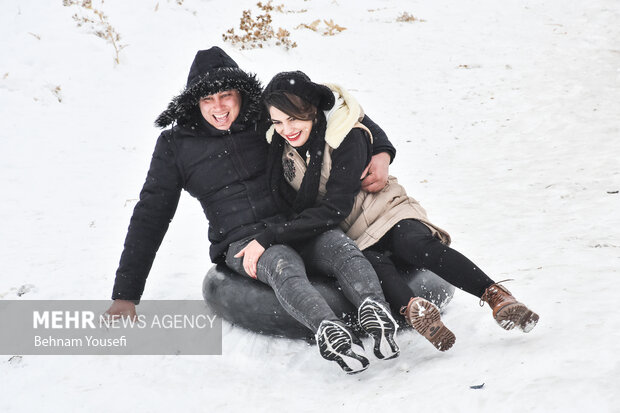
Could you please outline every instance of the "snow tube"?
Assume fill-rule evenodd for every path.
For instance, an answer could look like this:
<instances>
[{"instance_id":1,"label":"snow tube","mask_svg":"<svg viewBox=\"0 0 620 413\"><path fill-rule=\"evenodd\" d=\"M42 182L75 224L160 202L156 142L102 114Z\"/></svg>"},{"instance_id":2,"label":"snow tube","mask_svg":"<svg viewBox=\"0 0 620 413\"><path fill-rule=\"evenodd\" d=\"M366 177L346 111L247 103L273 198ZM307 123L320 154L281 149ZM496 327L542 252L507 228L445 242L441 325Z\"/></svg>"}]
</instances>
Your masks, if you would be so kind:
<instances>
[{"instance_id":1,"label":"snow tube","mask_svg":"<svg viewBox=\"0 0 620 413\"><path fill-rule=\"evenodd\" d=\"M210 309L227 321L258 333L291 338L312 339L312 332L287 313L280 304L271 288L261 282L246 276L241 276L224 265L216 265L209 270L203 281L203 296ZM425 298L435 304L441 309L446 306L453 296L455 288L432 272L425 270L410 269L401 271L415 295ZM310 273L309 278L312 284L326 300L334 312L358 332L356 321L356 310L342 293L335 278L322 276L314 276ZM402 317L397 315L397 319L404 324Z\"/></svg>"}]
</instances>

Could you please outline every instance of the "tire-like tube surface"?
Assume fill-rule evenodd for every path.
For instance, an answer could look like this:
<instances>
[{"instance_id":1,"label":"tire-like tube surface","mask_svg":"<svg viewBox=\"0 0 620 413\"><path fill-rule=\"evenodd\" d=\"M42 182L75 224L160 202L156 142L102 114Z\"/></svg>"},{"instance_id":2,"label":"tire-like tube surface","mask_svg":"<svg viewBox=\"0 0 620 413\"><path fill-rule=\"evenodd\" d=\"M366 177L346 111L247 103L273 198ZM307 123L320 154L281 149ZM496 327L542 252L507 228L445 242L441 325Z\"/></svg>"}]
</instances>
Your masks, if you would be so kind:
<instances>
[{"instance_id":1,"label":"tire-like tube surface","mask_svg":"<svg viewBox=\"0 0 620 413\"><path fill-rule=\"evenodd\" d=\"M279 303L271 287L249 277L240 275L223 265L216 265L209 270L203 281L203 296L208 306L217 314L229 322L255 332L281 337L311 339L313 333L287 313ZM403 270L402 273L415 295L431 301L441 309L445 307L454 295L454 287L429 270ZM341 292L335 279L327 277L315 277L310 274L309 278L314 287L321 293L335 313L348 323L355 324L356 310Z\"/></svg>"}]
</instances>

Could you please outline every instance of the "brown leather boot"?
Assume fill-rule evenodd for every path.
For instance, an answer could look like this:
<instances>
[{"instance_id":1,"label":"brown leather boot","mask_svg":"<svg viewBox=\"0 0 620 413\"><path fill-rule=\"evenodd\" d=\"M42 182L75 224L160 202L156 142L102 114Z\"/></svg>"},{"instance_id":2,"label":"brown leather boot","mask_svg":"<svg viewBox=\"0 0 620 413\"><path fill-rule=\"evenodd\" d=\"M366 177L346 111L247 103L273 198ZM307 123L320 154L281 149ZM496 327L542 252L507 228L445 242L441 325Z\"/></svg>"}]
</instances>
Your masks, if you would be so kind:
<instances>
[{"instance_id":1,"label":"brown leather boot","mask_svg":"<svg viewBox=\"0 0 620 413\"><path fill-rule=\"evenodd\" d=\"M498 282L493 284L486 289L481 298L480 305L483 306L486 301L493 310L493 316L498 324L503 328L507 330L511 330L516 326L527 333L533 329L539 320L539 316L522 303L518 302L510 292Z\"/></svg>"},{"instance_id":2,"label":"brown leather boot","mask_svg":"<svg viewBox=\"0 0 620 413\"><path fill-rule=\"evenodd\" d=\"M455 335L444 325L440 319L440 313L438 308L430 302L420 297L412 297L407 306L401 308L400 313L404 316L406 321L410 325L434 345L439 351L445 351L451 348L455 342Z\"/></svg>"}]
</instances>

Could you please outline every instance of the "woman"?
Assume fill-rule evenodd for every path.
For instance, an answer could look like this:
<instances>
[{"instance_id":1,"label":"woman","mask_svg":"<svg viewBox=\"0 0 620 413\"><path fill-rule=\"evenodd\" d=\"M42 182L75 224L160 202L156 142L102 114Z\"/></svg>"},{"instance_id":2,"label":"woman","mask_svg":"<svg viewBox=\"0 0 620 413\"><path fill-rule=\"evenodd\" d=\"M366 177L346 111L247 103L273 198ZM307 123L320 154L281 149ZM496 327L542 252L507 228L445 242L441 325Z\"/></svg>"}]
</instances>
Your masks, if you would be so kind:
<instances>
[{"instance_id":1,"label":"woman","mask_svg":"<svg viewBox=\"0 0 620 413\"><path fill-rule=\"evenodd\" d=\"M516 300L506 288L496 283L467 258L449 247L450 237L446 232L429 221L423 208L413 199L408 197L395 178L390 177L385 189L376 195L360 191L359 175L366 167L370 156L371 134L358 120L364 115L360 106L347 92L334 85L325 86L314 83L302 72L284 72L275 76L262 94L273 126L266 135L270 145L269 173L273 191L278 193L296 216L288 223L271 225L249 245L250 249L257 244L264 247L277 243L294 244L313 234L339 224L349 237L353 239L375 267L389 301L401 311L407 321L440 350L447 350L454 342L454 335L440 322L438 309L428 301L415 297L396 271L393 260L430 269L450 283L478 297L481 303L489 303L495 319L502 328L509 330L516 326L528 333L538 321L538 315Z\"/></svg>"}]
</instances>

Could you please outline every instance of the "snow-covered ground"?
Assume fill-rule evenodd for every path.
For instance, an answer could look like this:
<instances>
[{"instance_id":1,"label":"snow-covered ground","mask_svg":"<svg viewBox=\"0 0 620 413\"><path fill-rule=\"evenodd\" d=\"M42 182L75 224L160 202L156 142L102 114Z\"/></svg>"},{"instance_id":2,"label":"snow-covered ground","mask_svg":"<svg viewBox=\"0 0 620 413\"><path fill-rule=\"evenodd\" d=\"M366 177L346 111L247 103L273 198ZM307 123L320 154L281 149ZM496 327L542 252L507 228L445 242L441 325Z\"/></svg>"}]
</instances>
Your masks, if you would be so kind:
<instances>
[{"instance_id":1,"label":"snow-covered ground","mask_svg":"<svg viewBox=\"0 0 620 413\"><path fill-rule=\"evenodd\" d=\"M27 291L20 299L108 299L129 219L147 169L158 132L152 125L156 116L182 88L195 51L219 44L245 69L256 72L265 83L279 70L303 69L316 81L336 82L353 91L372 118L383 126L399 151L391 171L427 209L432 219L452 233L455 248L465 253L495 279L515 278L507 287L541 316L540 324L528 335L496 327L488 309L478 307L478 300L459 291L443 316L458 338L454 348L442 354L411 330L400 335L401 357L392 361L373 361L368 372L348 377L304 342L268 338L225 325L223 356L25 356L19 361L5 354L0 360L0 412L65 411L242 411L417 411L620 411L620 316L617 310L620 272L620 4L615 0L577 0L354 1L289 0L284 9L307 12L273 14L274 26L288 28L299 47L287 51L278 47L241 51L222 41L221 33L238 24L242 9L255 8L253 1L157 0L95 2L121 37L120 64L114 64L114 47L71 19L82 8L63 6L63 1L3 0L0 6L0 138L1 146L0 299L18 299L17 290ZM198 203L185 194L147 282L144 299L201 299L202 276L209 267L207 225ZM332 37L295 26L329 18L347 30ZM396 22L401 12L407 12L424 21Z\"/></svg>"}]
</instances>

